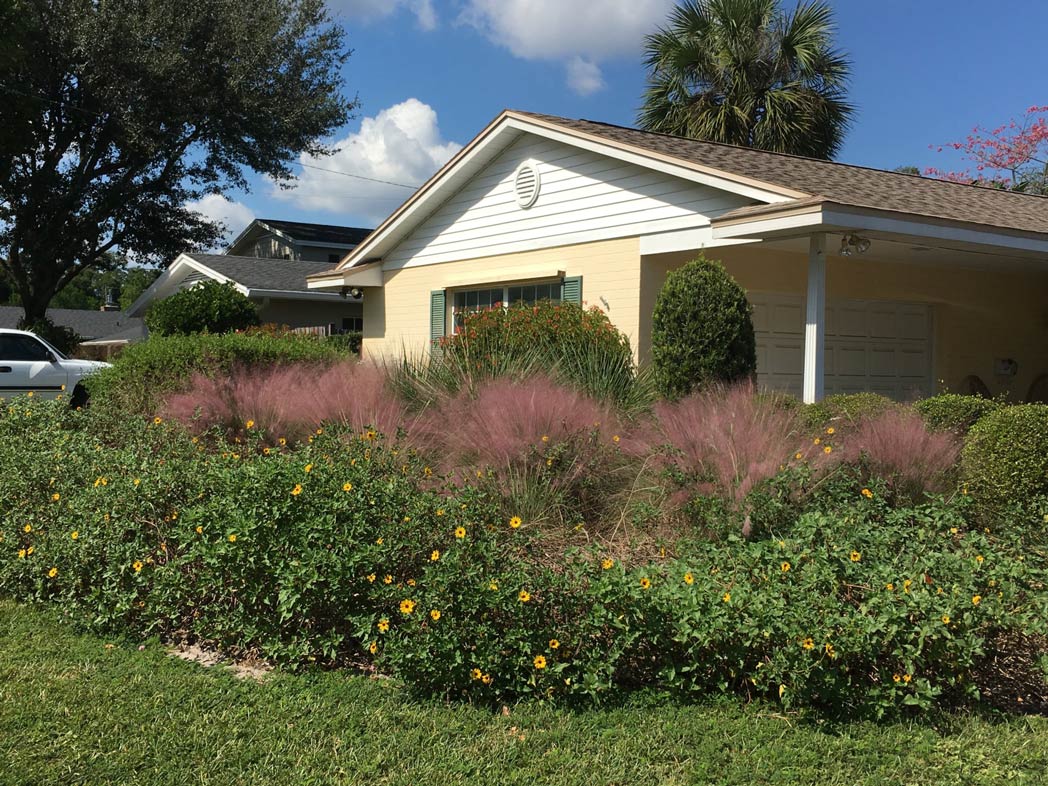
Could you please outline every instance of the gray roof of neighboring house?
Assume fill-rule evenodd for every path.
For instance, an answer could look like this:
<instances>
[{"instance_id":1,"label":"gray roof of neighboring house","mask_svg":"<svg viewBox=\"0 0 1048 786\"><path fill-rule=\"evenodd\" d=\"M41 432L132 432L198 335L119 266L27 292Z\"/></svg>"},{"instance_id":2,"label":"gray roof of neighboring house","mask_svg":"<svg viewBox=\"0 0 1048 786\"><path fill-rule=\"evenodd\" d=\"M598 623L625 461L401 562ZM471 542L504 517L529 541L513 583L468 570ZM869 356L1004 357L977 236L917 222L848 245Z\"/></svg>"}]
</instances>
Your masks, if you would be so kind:
<instances>
[{"instance_id":1,"label":"gray roof of neighboring house","mask_svg":"<svg viewBox=\"0 0 1048 786\"><path fill-rule=\"evenodd\" d=\"M122 311L113 311L107 312L98 310L49 308L47 314L54 324L70 328L83 338L89 340L128 330L144 330L142 318L126 316ZM19 321L25 314L21 306L0 306L0 328L16 328Z\"/></svg>"},{"instance_id":2,"label":"gray roof of neighboring house","mask_svg":"<svg viewBox=\"0 0 1048 786\"><path fill-rule=\"evenodd\" d=\"M844 204L1030 232L1048 233L1048 197L1005 191L988 187L962 184L913 175L667 135L585 120L576 120L535 113L513 111L517 114L603 140L705 166Z\"/></svg>"},{"instance_id":3,"label":"gray roof of neighboring house","mask_svg":"<svg viewBox=\"0 0 1048 786\"><path fill-rule=\"evenodd\" d=\"M371 233L372 229L270 219L260 218L257 222L285 234L298 241L320 244L329 243L340 245L357 245Z\"/></svg>"},{"instance_id":4,"label":"gray roof of neighboring house","mask_svg":"<svg viewBox=\"0 0 1048 786\"><path fill-rule=\"evenodd\" d=\"M186 256L221 275L249 289L308 292L306 277L330 269L332 265L328 262L307 261L288 259L273 259L241 256L187 253Z\"/></svg>"}]
</instances>

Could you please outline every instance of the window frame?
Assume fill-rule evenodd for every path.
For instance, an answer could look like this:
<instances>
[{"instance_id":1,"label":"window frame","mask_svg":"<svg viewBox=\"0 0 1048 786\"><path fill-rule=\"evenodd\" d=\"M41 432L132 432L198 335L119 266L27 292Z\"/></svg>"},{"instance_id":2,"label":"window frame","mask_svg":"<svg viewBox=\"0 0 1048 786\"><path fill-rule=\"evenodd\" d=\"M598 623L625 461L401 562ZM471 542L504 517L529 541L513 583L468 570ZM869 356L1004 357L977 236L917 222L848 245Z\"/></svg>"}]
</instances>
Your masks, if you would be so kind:
<instances>
[{"instance_id":1,"label":"window frame","mask_svg":"<svg viewBox=\"0 0 1048 786\"><path fill-rule=\"evenodd\" d=\"M488 284L480 283L446 288L446 296L445 335L455 335L459 328L456 324L456 316L459 312L459 308L456 304L457 295L472 292L485 292L502 291L502 299L485 308L493 308L498 307L505 309L512 305L509 299L509 290L541 286L555 286L559 288L558 296L555 302L562 302L563 277L545 277L536 279L525 279L506 282L496 282ZM554 301L552 297L546 297L524 302L531 304L544 300ZM467 311L478 310L485 307L471 307L467 305L462 308Z\"/></svg>"}]
</instances>

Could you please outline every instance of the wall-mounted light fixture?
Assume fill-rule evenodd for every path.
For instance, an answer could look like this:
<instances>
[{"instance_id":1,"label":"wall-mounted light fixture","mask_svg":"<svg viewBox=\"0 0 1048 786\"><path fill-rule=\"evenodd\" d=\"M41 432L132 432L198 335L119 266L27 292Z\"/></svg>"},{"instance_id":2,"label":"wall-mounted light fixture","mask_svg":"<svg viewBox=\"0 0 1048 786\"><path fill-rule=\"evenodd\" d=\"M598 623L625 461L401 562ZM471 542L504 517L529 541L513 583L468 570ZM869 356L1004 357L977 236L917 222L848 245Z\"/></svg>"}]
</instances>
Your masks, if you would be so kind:
<instances>
[{"instance_id":1,"label":"wall-mounted light fixture","mask_svg":"<svg viewBox=\"0 0 1048 786\"><path fill-rule=\"evenodd\" d=\"M863 254L871 247L871 241L867 238L861 237L853 233L848 233L843 235L840 247L839 254L846 257L856 254Z\"/></svg>"}]
</instances>

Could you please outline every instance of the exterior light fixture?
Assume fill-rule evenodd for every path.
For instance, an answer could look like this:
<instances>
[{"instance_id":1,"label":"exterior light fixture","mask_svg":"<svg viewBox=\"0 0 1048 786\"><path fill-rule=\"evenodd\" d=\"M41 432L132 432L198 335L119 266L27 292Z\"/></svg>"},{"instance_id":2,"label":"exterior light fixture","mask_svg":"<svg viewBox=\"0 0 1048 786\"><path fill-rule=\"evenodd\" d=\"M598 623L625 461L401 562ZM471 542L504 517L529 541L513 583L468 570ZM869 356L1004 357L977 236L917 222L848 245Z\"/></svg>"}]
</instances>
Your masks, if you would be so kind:
<instances>
[{"instance_id":1,"label":"exterior light fixture","mask_svg":"<svg viewBox=\"0 0 1048 786\"><path fill-rule=\"evenodd\" d=\"M839 254L846 257L856 254L862 254L869 250L872 242L867 238L861 237L853 233L846 233L842 237Z\"/></svg>"}]
</instances>

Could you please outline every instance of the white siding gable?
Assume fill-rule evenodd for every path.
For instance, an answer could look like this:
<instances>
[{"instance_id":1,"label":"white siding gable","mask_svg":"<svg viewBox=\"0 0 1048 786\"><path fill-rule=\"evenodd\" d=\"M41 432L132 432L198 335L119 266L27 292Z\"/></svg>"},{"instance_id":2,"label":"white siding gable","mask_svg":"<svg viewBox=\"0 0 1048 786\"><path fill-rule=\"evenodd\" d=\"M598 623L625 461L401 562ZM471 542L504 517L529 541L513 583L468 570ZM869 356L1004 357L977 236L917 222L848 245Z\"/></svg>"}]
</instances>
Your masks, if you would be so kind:
<instances>
[{"instance_id":1,"label":"white siding gable","mask_svg":"<svg viewBox=\"0 0 1048 786\"><path fill-rule=\"evenodd\" d=\"M552 140L526 134L471 179L465 187L440 206L385 257L384 269L393 269L653 233L706 226L712 217L750 203L746 198ZM531 160L541 175L540 193L532 207L520 208L514 189L514 176L520 163Z\"/></svg>"}]
</instances>

